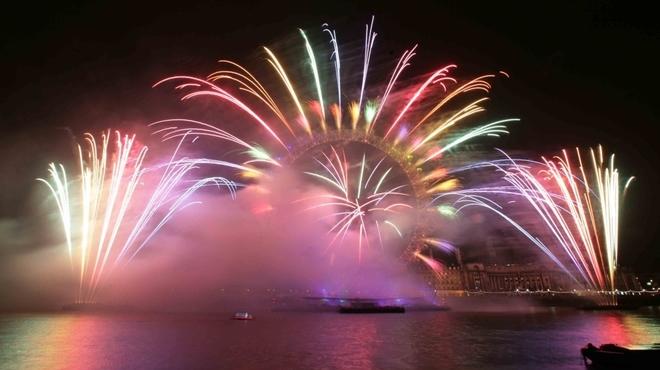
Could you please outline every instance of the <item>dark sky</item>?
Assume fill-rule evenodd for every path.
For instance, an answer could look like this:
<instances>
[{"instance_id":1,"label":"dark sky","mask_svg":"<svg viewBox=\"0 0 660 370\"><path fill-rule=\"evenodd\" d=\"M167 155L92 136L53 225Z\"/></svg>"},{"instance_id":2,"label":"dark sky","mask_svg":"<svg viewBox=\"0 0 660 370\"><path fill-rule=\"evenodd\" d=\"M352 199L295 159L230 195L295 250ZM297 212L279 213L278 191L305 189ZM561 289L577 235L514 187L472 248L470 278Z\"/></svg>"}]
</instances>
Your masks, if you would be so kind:
<instances>
[{"instance_id":1,"label":"dark sky","mask_svg":"<svg viewBox=\"0 0 660 370\"><path fill-rule=\"evenodd\" d=\"M218 57L241 59L254 56L258 47L293 35L298 27L316 31L324 21L334 25L341 40L360 41L364 25L374 13L378 37L373 54L398 56L404 48L418 41L421 50L412 69L420 74L441 63L454 62L460 65L459 75L504 70L513 78L496 87L489 109L496 115L521 117L522 123L512 128L512 134L495 145L510 150L519 149L546 155L565 147L601 144L617 154L618 166L625 174L639 177L630 192L622 229L622 264L641 269L658 269L660 255L657 212L660 207L659 185L658 98L660 55L659 28L653 9L621 2L488 2L434 2L430 5L407 0L395 6L360 4L336 1L291 4L282 1L178 2L83 2L39 4L26 2L3 9L0 24L0 65L4 77L0 84L1 166L0 220L26 217L25 203L29 199L34 178L41 175L55 154L70 146L62 129L67 126L75 133L122 124L142 124L168 117L176 100L151 90L151 84L164 76L179 73L205 75L213 70Z\"/></svg>"}]
</instances>

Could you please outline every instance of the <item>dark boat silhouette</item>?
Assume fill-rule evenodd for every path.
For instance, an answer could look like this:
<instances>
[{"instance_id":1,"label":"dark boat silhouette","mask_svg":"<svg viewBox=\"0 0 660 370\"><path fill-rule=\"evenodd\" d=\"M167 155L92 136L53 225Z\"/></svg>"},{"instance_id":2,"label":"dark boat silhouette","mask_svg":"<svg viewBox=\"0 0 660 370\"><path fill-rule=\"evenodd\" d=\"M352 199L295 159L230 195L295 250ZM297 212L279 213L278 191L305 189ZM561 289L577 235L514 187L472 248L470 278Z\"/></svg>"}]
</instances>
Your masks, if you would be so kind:
<instances>
[{"instance_id":1,"label":"dark boat silhouette","mask_svg":"<svg viewBox=\"0 0 660 370\"><path fill-rule=\"evenodd\" d=\"M341 313L405 313L406 310L404 306L400 305L386 304L382 304L383 300L366 298L343 298L339 300L338 312Z\"/></svg>"},{"instance_id":2,"label":"dark boat silhouette","mask_svg":"<svg viewBox=\"0 0 660 370\"><path fill-rule=\"evenodd\" d=\"M346 305L341 305L339 308L339 313L405 313L405 306L387 305L380 305L375 302L352 302Z\"/></svg>"},{"instance_id":3,"label":"dark boat silhouette","mask_svg":"<svg viewBox=\"0 0 660 370\"><path fill-rule=\"evenodd\" d=\"M652 369L657 368L657 365L660 360L660 344L654 344L648 348L634 349L622 347L615 344L603 344L599 348L588 342L587 346L581 349L581 353L586 366L591 369Z\"/></svg>"},{"instance_id":4,"label":"dark boat silhouette","mask_svg":"<svg viewBox=\"0 0 660 370\"><path fill-rule=\"evenodd\" d=\"M404 313L408 311L448 311L451 309L447 306L428 302L422 298L416 297L408 298L369 298L347 297L328 297L308 296L303 298L307 300L322 302L324 308L332 309L340 313Z\"/></svg>"}]
</instances>

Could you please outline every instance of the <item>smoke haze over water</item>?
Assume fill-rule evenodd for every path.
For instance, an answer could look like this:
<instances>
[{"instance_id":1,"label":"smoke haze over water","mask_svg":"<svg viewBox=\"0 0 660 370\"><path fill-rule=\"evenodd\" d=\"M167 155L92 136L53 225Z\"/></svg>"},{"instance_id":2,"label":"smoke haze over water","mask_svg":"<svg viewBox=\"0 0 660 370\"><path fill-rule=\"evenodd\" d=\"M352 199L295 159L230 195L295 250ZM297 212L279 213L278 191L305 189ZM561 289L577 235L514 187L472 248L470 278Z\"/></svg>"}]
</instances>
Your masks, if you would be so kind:
<instances>
[{"instance_id":1,"label":"smoke haze over water","mask_svg":"<svg viewBox=\"0 0 660 370\"><path fill-rule=\"evenodd\" d=\"M230 292L252 291L256 301L267 289L298 289L302 294L359 294L374 297L419 296L427 293L422 281L407 269L398 235L383 231L385 249L374 243L363 249L361 262L358 258L356 234L350 231L344 244L328 249L327 224L319 220L327 211L305 211L299 199L321 191L293 170L277 170L259 184L252 184L238 191L237 199L232 199L225 189L207 188L193 197L204 203L186 208L174 217L140 253L131 263L117 269L101 286L96 300L169 310L212 310L235 299L249 300L251 296L231 297ZM44 242L42 247L24 247L36 241L34 230L8 230L15 233L8 238L18 245L5 253L1 263L0 280L5 282L1 309L55 308L75 300L77 283L70 269L65 245ZM52 235L53 240L62 240L59 221L54 214L43 217L49 221L39 232ZM391 245L398 250L385 250ZM44 209L52 206L45 202Z\"/></svg>"}]
</instances>

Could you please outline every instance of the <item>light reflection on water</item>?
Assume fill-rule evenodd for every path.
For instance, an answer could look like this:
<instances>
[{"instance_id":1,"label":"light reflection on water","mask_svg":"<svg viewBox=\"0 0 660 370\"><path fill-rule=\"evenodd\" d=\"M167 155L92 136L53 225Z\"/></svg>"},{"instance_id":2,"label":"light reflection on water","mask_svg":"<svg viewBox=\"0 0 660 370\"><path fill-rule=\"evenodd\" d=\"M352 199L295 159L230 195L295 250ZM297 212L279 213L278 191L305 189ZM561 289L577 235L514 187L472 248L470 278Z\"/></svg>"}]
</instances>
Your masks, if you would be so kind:
<instances>
[{"instance_id":1,"label":"light reflection on water","mask_svg":"<svg viewBox=\"0 0 660 370\"><path fill-rule=\"evenodd\" d=\"M549 310L526 313L482 312L414 312L401 315L342 315L330 313L302 313L268 312L258 313L256 321L240 322L229 320L227 315L191 315L139 314L113 315L75 314L30 314L0 315L0 368L5 369L273 369L417 369L421 368L472 369L518 369L522 368L549 369L584 369L578 349L589 341L595 344L612 342L624 345L648 344L660 341L660 311L648 308L633 312L586 312L574 310Z\"/></svg>"}]
</instances>

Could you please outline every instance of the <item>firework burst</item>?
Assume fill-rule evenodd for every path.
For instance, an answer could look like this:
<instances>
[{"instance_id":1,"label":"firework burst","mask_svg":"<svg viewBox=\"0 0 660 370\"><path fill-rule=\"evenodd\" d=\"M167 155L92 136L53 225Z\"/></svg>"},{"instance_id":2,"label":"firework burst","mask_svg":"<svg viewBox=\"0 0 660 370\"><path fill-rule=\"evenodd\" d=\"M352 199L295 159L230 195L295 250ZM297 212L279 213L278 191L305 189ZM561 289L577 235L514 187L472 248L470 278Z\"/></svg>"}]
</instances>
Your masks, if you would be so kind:
<instances>
[{"instance_id":1,"label":"firework burst","mask_svg":"<svg viewBox=\"0 0 660 370\"><path fill-rule=\"evenodd\" d=\"M329 153L322 152L323 159L315 159L324 171L320 172L304 172L325 185L329 185L329 191L311 199L315 204L308 209L329 208L336 210L327 216L334 219L333 224L328 230L333 236L328 247L332 247L339 239L342 243L350 230L357 229L358 239L358 259L361 259L363 244L369 246L370 235L376 238L379 245L383 248L383 241L380 225L391 228L402 238L401 230L391 218L402 210L414 208L408 202L401 201L412 196L406 190L408 184L391 185L388 176L392 171L393 167L381 166L386 157L380 158L371 170L367 166L366 153L362 155L362 159L356 169L356 175L351 174L350 167L345 150L339 151L332 147Z\"/></svg>"},{"instance_id":2,"label":"firework burst","mask_svg":"<svg viewBox=\"0 0 660 370\"><path fill-rule=\"evenodd\" d=\"M292 165L299 157L309 155L310 149L323 145L351 142L364 143L391 157L408 176L410 183L407 192L416 200L415 207L428 203L419 201L457 188L461 184L445 167L443 159L468 141L479 137L498 136L508 133L505 125L518 119L507 119L484 123L468 130L458 130L462 125L485 111L484 105L496 74L485 74L461 83L450 74L458 67L452 64L437 68L421 78L405 83L401 80L417 51L417 44L405 51L396 62L385 86L376 95L377 86L369 87L371 57L376 38L372 20L366 27L359 86L346 87L346 81L356 80L358 76L348 76L342 70L340 46L336 31L324 24L323 32L329 36L329 48L314 48L307 33L301 29L299 33L304 49L300 55L305 62L305 77L299 81L272 49L263 47L266 59L282 89L272 90L244 66L230 60L220 60L221 69L204 78L179 75L160 80L155 86L168 84L183 92L182 101L203 97L214 98L236 109L257 126L269 139L260 144L252 144L215 125L186 119L165 120L154 124L164 140L190 135L211 137L230 142L244 149L249 158L244 164L260 167ZM377 194L367 201L348 192L349 185L342 172L343 153L338 157L333 154L318 162L320 171L326 171L326 175L313 171L315 177L331 189L338 191L343 203L349 210L342 222L330 227L336 234L333 241L342 236L354 221L364 226L364 218L371 215L362 211L362 206L383 202ZM379 166L362 158L361 167L375 169ZM367 239L367 232L360 230L359 250ZM327 70L334 70L332 76L323 74ZM356 192L367 192L359 185ZM360 158L347 160L356 164ZM398 233L405 234L393 224ZM503 72L497 74L509 77Z\"/></svg>"},{"instance_id":3,"label":"firework burst","mask_svg":"<svg viewBox=\"0 0 660 370\"><path fill-rule=\"evenodd\" d=\"M202 164L208 163L249 170L242 166L219 161L199 159L177 158L178 147L168 162L150 167L144 166L148 148L136 142L135 137L109 131L102 134L100 143L90 134L85 134L84 143L77 146L78 158L78 171L72 179L62 164L51 163L49 169L50 179L38 178L40 182L46 184L54 197L61 220L71 267L79 283L77 297L77 302L93 302L99 286L115 268L133 259L177 212L197 202L189 201L190 196L199 188L209 185L225 186L233 195L236 189L235 183L221 177L209 177L194 181L181 189L188 173Z\"/></svg>"},{"instance_id":4,"label":"firework burst","mask_svg":"<svg viewBox=\"0 0 660 370\"><path fill-rule=\"evenodd\" d=\"M507 185L489 188L471 189L454 193L462 196L457 202L458 210L476 206L488 209L503 218L526 237L578 283L587 289L613 292L616 288L616 276L618 249L619 217L625 191L634 178L630 177L624 182L614 164L614 154L607 161L601 146L588 151L588 162L583 162L583 153L577 148L573 159L565 149L561 155L550 159L543 158L538 164L513 160L491 164L501 172ZM516 219L508 214L503 206L496 202L496 198L501 196L521 198L532 210L548 235L542 236L537 234L539 230L528 230L525 225L529 220Z\"/></svg>"}]
</instances>

